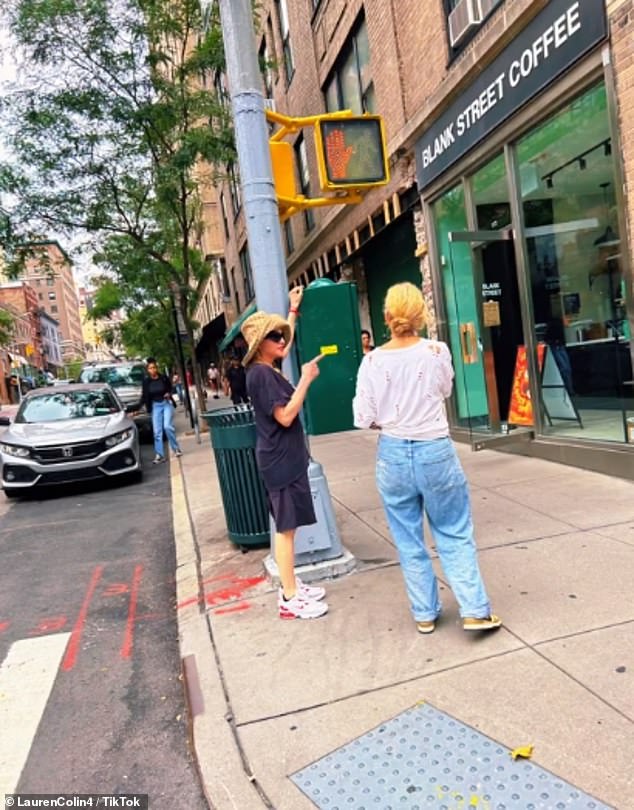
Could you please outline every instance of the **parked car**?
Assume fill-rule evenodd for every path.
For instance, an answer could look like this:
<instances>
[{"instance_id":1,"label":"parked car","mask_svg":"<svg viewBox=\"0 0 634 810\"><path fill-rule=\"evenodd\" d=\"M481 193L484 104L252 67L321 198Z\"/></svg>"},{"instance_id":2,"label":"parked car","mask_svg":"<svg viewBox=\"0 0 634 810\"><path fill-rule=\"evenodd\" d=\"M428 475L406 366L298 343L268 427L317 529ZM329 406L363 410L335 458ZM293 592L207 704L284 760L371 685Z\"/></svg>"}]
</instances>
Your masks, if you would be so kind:
<instances>
[{"instance_id":1,"label":"parked car","mask_svg":"<svg viewBox=\"0 0 634 810\"><path fill-rule=\"evenodd\" d=\"M152 436L151 416L145 411L143 400L143 392L142 387L146 369L142 363L126 362L112 362L110 363L97 363L86 365L82 368L79 377L79 383L105 383L114 389L139 429L141 438L145 440L151 440Z\"/></svg>"},{"instance_id":2,"label":"parked car","mask_svg":"<svg viewBox=\"0 0 634 810\"><path fill-rule=\"evenodd\" d=\"M129 479L141 479L141 469L138 430L113 390L107 385L76 385L37 389L27 394L20 405L13 421L8 417L0 415L0 425L9 426L0 437L0 481L7 497L15 497L37 487L94 479L125 476Z\"/></svg>"}]
</instances>

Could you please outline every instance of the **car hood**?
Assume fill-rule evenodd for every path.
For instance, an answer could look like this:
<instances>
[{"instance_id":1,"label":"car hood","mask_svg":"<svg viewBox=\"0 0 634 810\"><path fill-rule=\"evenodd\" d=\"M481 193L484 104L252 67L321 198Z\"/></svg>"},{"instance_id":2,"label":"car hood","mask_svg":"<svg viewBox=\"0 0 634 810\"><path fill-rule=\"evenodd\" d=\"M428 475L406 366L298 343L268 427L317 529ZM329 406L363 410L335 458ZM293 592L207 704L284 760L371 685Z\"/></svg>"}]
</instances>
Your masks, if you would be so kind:
<instances>
[{"instance_id":1,"label":"car hood","mask_svg":"<svg viewBox=\"0 0 634 810\"><path fill-rule=\"evenodd\" d=\"M142 397L142 386L118 386L113 388L120 400L125 403L135 403L140 401Z\"/></svg>"},{"instance_id":2,"label":"car hood","mask_svg":"<svg viewBox=\"0 0 634 810\"><path fill-rule=\"evenodd\" d=\"M59 443L71 443L96 440L126 429L133 427L133 422L124 414L120 412L116 414L44 423L13 423L2 436L3 442L31 446L39 446L52 445Z\"/></svg>"}]
</instances>

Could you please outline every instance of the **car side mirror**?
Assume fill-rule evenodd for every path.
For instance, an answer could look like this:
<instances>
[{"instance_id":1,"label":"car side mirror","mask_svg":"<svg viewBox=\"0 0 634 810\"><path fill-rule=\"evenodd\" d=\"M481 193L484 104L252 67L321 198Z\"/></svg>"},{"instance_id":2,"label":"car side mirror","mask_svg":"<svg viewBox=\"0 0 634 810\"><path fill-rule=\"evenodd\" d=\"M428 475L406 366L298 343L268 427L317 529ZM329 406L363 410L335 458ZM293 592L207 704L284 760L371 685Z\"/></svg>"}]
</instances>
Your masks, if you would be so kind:
<instances>
[{"instance_id":1,"label":"car side mirror","mask_svg":"<svg viewBox=\"0 0 634 810\"><path fill-rule=\"evenodd\" d=\"M0 426L4 426L5 427L10 426L11 422L10 418L7 416L0 416Z\"/></svg>"}]
</instances>

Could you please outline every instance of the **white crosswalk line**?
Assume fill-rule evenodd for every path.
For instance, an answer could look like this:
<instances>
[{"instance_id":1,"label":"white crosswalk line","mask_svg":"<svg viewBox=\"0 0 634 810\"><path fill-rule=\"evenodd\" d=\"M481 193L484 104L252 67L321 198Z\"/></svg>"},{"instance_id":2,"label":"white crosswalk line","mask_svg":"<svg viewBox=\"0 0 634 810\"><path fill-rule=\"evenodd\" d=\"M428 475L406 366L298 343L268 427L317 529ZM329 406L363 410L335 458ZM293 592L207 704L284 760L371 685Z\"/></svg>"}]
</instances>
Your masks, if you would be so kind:
<instances>
[{"instance_id":1,"label":"white crosswalk line","mask_svg":"<svg viewBox=\"0 0 634 810\"><path fill-rule=\"evenodd\" d=\"M61 633L13 642L0 668L0 796L15 791L46 705L63 656L70 633Z\"/></svg>"}]
</instances>

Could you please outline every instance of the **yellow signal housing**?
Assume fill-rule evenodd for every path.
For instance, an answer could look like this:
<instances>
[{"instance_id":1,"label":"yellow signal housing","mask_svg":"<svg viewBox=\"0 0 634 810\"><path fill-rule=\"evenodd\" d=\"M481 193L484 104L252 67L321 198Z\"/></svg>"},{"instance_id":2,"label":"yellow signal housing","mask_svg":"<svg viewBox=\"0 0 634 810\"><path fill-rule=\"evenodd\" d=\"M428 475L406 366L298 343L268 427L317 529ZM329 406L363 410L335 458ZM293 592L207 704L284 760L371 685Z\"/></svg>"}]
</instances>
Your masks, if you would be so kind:
<instances>
[{"instance_id":1,"label":"yellow signal housing","mask_svg":"<svg viewBox=\"0 0 634 810\"><path fill-rule=\"evenodd\" d=\"M297 190L295 182L295 173L293 148L290 143L283 141L269 141L274 183L276 194L278 198L293 198L297 196Z\"/></svg>"},{"instance_id":2,"label":"yellow signal housing","mask_svg":"<svg viewBox=\"0 0 634 810\"><path fill-rule=\"evenodd\" d=\"M385 131L382 117L377 115L347 116L325 114L317 117L314 125L315 141L321 188L325 191L332 191L344 189L362 190L387 184L389 180Z\"/></svg>"}]
</instances>

